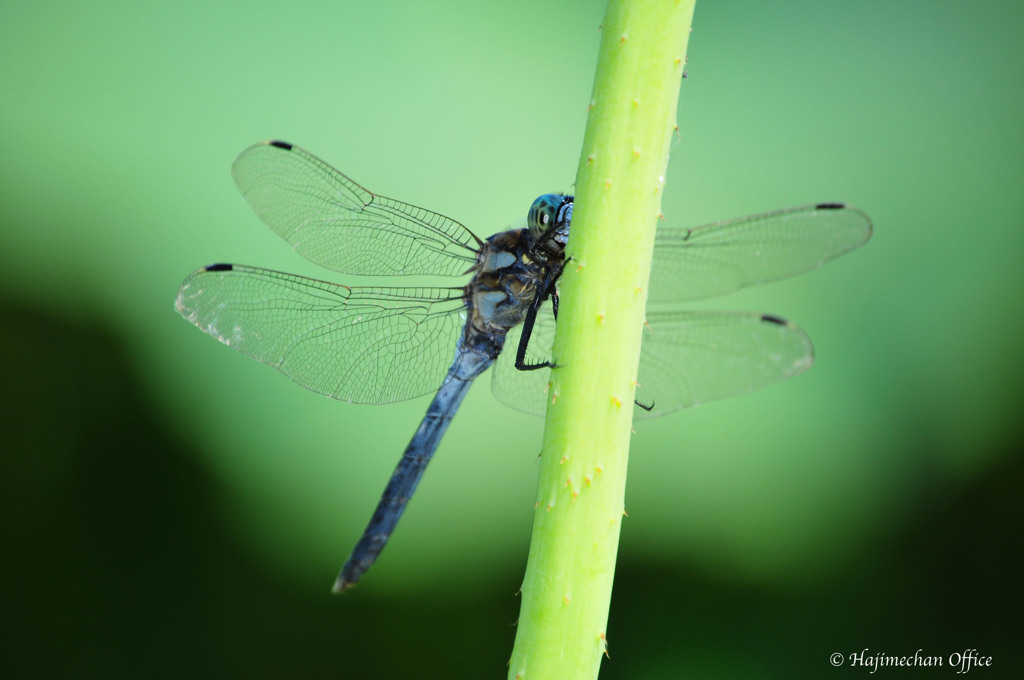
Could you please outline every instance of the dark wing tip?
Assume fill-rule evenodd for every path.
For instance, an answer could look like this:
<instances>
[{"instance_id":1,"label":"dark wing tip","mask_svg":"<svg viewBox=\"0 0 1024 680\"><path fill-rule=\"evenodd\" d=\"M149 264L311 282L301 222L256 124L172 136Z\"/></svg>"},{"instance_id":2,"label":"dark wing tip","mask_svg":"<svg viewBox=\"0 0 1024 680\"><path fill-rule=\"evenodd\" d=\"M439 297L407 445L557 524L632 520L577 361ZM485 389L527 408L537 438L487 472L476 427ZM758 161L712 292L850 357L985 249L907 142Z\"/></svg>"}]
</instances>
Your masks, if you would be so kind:
<instances>
[{"instance_id":1,"label":"dark wing tip","mask_svg":"<svg viewBox=\"0 0 1024 680\"><path fill-rule=\"evenodd\" d=\"M225 263L216 263L207 266L202 269L207 272L214 272L233 271L234 265Z\"/></svg>"},{"instance_id":2,"label":"dark wing tip","mask_svg":"<svg viewBox=\"0 0 1024 680\"><path fill-rule=\"evenodd\" d=\"M284 141L272 140L267 143L271 146L282 149L287 151L291 151L294 146Z\"/></svg>"},{"instance_id":3,"label":"dark wing tip","mask_svg":"<svg viewBox=\"0 0 1024 680\"><path fill-rule=\"evenodd\" d=\"M843 203L820 203L813 206L818 210L845 210L850 217L859 216L865 229L864 232L864 238L849 249L852 249L864 245L871 237L873 233L873 224L870 217L863 211L853 206Z\"/></svg>"},{"instance_id":4,"label":"dark wing tip","mask_svg":"<svg viewBox=\"0 0 1024 680\"><path fill-rule=\"evenodd\" d=\"M771 323L782 326L787 326L788 322L784 319L780 317L774 315L768 314L761 314L761 320L765 322Z\"/></svg>"}]
</instances>

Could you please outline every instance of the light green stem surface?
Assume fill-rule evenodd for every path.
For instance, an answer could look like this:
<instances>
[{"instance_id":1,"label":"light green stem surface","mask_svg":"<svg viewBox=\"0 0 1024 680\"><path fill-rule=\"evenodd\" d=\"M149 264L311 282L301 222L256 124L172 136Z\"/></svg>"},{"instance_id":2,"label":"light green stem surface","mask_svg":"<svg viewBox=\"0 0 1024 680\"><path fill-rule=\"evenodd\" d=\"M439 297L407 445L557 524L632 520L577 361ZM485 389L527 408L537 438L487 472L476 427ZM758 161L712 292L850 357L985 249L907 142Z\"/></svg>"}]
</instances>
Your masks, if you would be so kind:
<instances>
[{"instance_id":1,"label":"light green stem surface","mask_svg":"<svg viewBox=\"0 0 1024 680\"><path fill-rule=\"evenodd\" d=\"M606 646L605 637L620 527L624 512L624 496L635 387L651 258L695 0L610 0L604 21L594 89L576 183L577 195L567 253L571 258L560 281L560 307L553 355L558 366L552 374L532 540L522 591L522 605L508 677L527 680L596 678Z\"/></svg>"}]
</instances>

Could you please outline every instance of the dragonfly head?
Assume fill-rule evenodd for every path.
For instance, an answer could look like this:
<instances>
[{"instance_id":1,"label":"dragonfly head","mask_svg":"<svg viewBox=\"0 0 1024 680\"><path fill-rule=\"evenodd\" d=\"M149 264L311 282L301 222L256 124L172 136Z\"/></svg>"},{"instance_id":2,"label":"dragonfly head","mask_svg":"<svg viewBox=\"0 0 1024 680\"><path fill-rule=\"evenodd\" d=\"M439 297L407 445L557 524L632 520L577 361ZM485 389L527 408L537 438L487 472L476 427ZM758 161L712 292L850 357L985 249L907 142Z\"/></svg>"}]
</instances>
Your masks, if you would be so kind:
<instances>
[{"instance_id":1,"label":"dragonfly head","mask_svg":"<svg viewBox=\"0 0 1024 680\"><path fill-rule=\"evenodd\" d=\"M530 232L538 244L563 251L567 240L573 209L573 196L554 194L544 194L536 199L531 206L528 215L528 224Z\"/></svg>"}]
</instances>

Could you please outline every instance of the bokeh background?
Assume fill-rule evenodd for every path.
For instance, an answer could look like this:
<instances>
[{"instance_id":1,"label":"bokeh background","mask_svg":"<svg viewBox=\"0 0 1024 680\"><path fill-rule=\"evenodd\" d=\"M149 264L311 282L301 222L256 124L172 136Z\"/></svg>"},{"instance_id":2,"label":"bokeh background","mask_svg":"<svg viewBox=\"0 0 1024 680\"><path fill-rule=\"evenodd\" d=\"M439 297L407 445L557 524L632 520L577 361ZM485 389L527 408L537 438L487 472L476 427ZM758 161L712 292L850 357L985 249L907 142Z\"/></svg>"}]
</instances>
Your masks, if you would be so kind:
<instances>
[{"instance_id":1,"label":"bokeh background","mask_svg":"<svg viewBox=\"0 0 1024 680\"><path fill-rule=\"evenodd\" d=\"M333 599L328 590L428 401L382 407L345 405L304 391L276 372L225 348L184 321L172 309L177 285L194 268L213 261L241 262L339 280L303 261L256 219L234 188L228 169L235 155L254 141L278 137L306 147L373 189L453 216L483 236L521 223L534 195L573 188L605 2L276 2L40 2L5 3L0 15L0 322L3 622L0 661L6 677L503 677L513 640L530 529L542 422L498 405L484 380L474 387L384 557L355 592ZM844 2L698 2L664 206L666 221L688 226L806 202L847 201L868 211L876 232L869 246L808 275L734 295L707 306L772 312L797 321L816 342L816 367L788 384L637 425L603 678L831 678L830 653L950 655L971 648L994 658L984 677L1021 677L1021 419L1024 160L1023 6L1016 2L889 1Z\"/></svg>"}]
</instances>

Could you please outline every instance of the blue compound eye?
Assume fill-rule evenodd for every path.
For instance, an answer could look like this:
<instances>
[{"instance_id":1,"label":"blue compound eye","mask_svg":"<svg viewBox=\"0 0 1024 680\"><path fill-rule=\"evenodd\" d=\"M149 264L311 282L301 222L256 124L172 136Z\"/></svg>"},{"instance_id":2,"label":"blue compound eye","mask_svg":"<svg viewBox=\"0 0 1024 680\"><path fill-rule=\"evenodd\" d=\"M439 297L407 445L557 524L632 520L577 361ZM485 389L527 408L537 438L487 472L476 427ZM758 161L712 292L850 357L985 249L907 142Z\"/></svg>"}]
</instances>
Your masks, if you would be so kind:
<instances>
[{"instance_id":1,"label":"blue compound eye","mask_svg":"<svg viewBox=\"0 0 1024 680\"><path fill-rule=\"evenodd\" d=\"M555 194L546 194L537 198L530 207L528 215L528 226L533 237L539 237L547 231L556 220L560 209L565 200L563 196Z\"/></svg>"}]
</instances>

